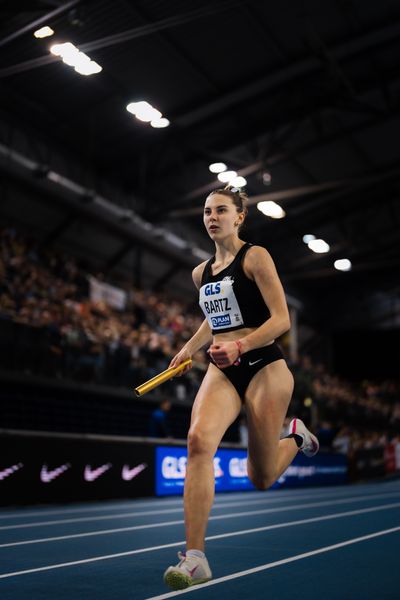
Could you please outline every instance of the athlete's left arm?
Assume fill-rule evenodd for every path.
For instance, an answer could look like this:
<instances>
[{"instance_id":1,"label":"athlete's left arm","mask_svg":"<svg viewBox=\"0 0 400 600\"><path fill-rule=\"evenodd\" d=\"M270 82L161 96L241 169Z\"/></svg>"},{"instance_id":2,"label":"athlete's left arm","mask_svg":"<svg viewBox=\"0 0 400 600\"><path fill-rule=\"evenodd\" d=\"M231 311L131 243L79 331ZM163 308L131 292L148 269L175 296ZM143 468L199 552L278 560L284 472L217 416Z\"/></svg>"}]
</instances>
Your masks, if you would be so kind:
<instances>
[{"instance_id":1,"label":"athlete's left arm","mask_svg":"<svg viewBox=\"0 0 400 600\"><path fill-rule=\"evenodd\" d=\"M266 249L259 246L252 246L246 254L243 267L246 275L255 281L269 310L271 317L254 331L248 335L240 339L243 353L266 345L290 329L290 319L284 291L272 258Z\"/></svg>"}]
</instances>

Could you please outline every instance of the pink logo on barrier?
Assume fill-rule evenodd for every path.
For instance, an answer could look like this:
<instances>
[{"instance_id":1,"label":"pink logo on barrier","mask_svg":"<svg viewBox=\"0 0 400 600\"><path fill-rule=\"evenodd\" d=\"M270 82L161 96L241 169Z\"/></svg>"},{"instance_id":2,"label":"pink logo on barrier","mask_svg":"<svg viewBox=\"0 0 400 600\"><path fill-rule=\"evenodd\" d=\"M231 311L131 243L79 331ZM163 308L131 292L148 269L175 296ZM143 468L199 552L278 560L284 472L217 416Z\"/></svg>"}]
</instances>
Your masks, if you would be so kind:
<instances>
[{"instance_id":1,"label":"pink logo on barrier","mask_svg":"<svg viewBox=\"0 0 400 600\"><path fill-rule=\"evenodd\" d=\"M122 472L122 479L126 481L130 481L131 480L138 475L144 470L148 467L146 463L143 463L136 466L131 469L130 470L129 465L125 464L123 467Z\"/></svg>"},{"instance_id":2,"label":"pink logo on barrier","mask_svg":"<svg viewBox=\"0 0 400 600\"><path fill-rule=\"evenodd\" d=\"M23 464L19 462L19 464L11 466L0 471L0 481L1 481L6 478L18 471L19 469L23 468Z\"/></svg>"},{"instance_id":3,"label":"pink logo on barrier","mask_svg":"<svg viewBox=\"0 0 400 600\"><path fill-rule=\"evenodd\" d=\"M40 478L43 483L47 483L51 482L62 474L72 466L68 463L65 464L61 466L49 471L47 467L47 465L43 465L40 474Z\"/></svg>"},{"instance_id":4,"label":"pink logo on barrier","mask_svg":"<svg viewBox=\"0 0 400 600\"><path fill-rule=\"evenodd\" d=\"M84 472L84 479L88 482L92 482L94 481L102 475L112 467L112 463L107 463L95 469L92 469L90 465L86 465Z\"/></svg>"}]
</instances>

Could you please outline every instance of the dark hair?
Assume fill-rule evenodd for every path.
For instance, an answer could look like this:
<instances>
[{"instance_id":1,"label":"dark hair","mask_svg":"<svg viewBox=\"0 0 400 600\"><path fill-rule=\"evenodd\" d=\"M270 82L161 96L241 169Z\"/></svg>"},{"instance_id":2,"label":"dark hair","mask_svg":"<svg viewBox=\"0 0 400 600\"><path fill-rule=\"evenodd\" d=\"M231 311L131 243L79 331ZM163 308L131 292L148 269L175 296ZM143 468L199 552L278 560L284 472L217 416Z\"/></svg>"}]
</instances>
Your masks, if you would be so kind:
<instances>
[{"instance_id":1,"label":"dark hair","mask_svg":"<svg viewBox=\"0 0 400 600\"><path fill-rule=\"evenodd\" d=\"M237 213L244 213L245 218L248 211L247 207L248 195L243 191L239 188L232 186L227 185L225 188L216 189L209 194L209 196L216 194L224 195L231 198L233 202L237 209Z\"/></svg>"}]
</instances>

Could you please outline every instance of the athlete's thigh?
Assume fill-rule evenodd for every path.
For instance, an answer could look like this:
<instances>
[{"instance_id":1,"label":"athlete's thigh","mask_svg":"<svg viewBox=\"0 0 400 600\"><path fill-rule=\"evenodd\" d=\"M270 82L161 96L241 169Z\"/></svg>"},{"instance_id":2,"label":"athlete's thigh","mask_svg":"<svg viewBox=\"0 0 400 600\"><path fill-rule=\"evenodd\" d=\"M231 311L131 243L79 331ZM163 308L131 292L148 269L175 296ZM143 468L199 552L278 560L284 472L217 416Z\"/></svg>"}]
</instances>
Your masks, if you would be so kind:
<instances>
[{"instance_id":1,"label":"athlete's thigh","mask_svg":"<svg viewBox=\"0 0 400 600\"><path fill-rule=\"evenodd\" d=\"M293 391L293 377L284 360L280 359L264 367L252 379L246 391L245 404L248 424L249 440L248 448L249 452L249 458L255 467L260 462L265 469L275 464L278 451L278 444L283 424Z\"/></svg>"},{"instance_id":2,"label":"athlete's thigh","mask_svg":"<svg viewBox=\"0 0 400 600\"><path fill-rule=\"evenodd\" d=\"M213 439L214 444L218 445L220 440L229 426L233 423L240 413L241 409L241 400L234 387L221 370L214 365L210 364L195 399L193 406L191 420L191 432L195 431Z\"/></svg>"}]
</instances>

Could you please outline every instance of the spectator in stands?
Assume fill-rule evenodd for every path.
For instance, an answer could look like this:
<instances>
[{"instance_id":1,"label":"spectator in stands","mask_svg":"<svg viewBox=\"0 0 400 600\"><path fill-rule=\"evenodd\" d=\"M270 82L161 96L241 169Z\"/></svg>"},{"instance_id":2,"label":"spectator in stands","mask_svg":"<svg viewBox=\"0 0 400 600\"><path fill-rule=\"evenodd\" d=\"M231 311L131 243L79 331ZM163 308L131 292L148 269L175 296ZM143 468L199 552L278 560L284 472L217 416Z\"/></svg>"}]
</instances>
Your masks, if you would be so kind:
<instances>
[{"instance_id":1,"label":"spectator in stands","mask_svg":"<svg viewBox=\"0 0 400 600\"><path fill-rule=\"evenodd\" d=\"M318 438L320 444L320 448L327 451L331 450L333 441L338 430L334 427L330 421L324 420L316 430L316 434Z\"/></svg>"},{"instance_id":2,"label":"spectator in stands","mask_svg":"<svg viewBox=\"0 0 400 600\"><path fill-rule=\"evenodd\" d=\"M332 445L333 450L341 454L348 455L350 451L351 443L351 432L350 428L345 426L340 429L339 430L333 440Z\"/></svg>"},{"instance_id":3,"label":"spectator in stands","mask_svg":"<svg viewBox=\"0 0 400 600\"><path fill-rule=\"evenodd\" d=\"M172 406L170 400L164 399L155 410L152 411L150 419L149 428L149 433L150 437L154 437L167 438L172 437L171 430L168 417Z\"/></svg>"}]
</instances>

